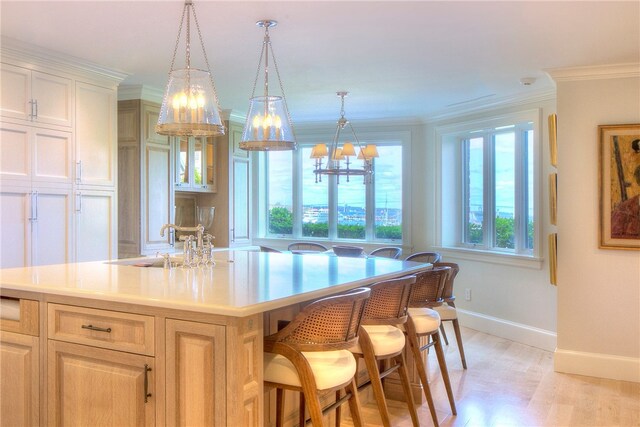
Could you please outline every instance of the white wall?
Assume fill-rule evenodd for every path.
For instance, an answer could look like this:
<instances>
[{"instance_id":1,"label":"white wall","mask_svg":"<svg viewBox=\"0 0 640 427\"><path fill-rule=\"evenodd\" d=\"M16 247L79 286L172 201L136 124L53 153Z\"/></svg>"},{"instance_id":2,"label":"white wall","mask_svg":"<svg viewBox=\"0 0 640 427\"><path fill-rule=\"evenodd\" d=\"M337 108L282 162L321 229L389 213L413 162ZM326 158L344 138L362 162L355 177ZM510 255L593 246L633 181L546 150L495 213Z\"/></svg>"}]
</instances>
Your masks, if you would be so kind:
<instances>
[{"instance_id":1,"label":"white wall","mask_svg":"<svg viewBox=\"0 0 640 427\"><path fill-rule=\"evenodd\" d=\"M556 288L549 283L549 272L547 254L547 235L553 228L549 224L547 176L552 169L549 163L547 116L555 111L555 100L552 94L544 94L510 106L496 107L469 114L452 116L428 123L426 131L426 166L419 170L414 167L415 179L426 183L419 198L426 200L426 228L414 227L414 242L422 241L426 246L415 245L415 251L435 249L443 253L444 260L459 263L461 270L456 280L456 304L462 324L471 328L551 351L556 348ZM541 204L538 208L541 252L539 258L533 261L451 250L442 246L438 221L430 219L440 216L439 207L442 203L438 188L440 168L447 169L449 164L439 165L439 130L460 123L486 119L525 111L538 110L540 117L539 136L538 191ZM443 225L456 219L446 212L441 220ZM471 289L471 301L464 301L464 288ZM458 191L454 188L444 188L449 184L443 183L442 192ZM423 233L425 237L419 240L415 233ZM425 176L415 176L420 172Z\"/></svg>"},{"instance_id":2,"label":"white wall","mask_svg":"<svg viewBox=\"0 0 640 427\"><path fill-rule=\"evenodd\" d=\"M633 123L640 123L640 66L586 68L551 71L557 82L558 134L558 344L555 358L557 371L640 382L640 251L598 249L599 202L598 197L598 125Z\"/></svg>"}]
</instances>

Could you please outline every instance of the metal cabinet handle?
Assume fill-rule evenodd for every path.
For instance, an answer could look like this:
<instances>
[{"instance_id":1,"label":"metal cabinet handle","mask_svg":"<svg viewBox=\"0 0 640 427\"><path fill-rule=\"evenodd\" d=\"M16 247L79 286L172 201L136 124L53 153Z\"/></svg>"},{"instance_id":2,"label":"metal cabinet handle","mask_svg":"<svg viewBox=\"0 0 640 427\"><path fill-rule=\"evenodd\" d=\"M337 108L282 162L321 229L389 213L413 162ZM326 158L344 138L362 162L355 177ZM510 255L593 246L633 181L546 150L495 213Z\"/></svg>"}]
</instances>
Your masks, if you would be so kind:
<instances>
[{"instance_id":1,"label":"metal cabinet handle","mask_svg":"<svg viewBox=\"0 0 640 427\"><path fill-rule=\"evenodd\" d=\"M37 120L38 114L38 102L37 100L33 100L33 104L32 104L35 108L35 112L34 116Z\"/></svg>"},{"instance_id":2,"label":"metal cabinet handle","mask_svg":"<svg viewBox=\"0 0 640 427\"><path fill-rule=\"evenodd\" d=\"M148 398L152 396L152 394L148 392L148 372L152 370L148 365L149 364L145 364L144 367L145 371L144 376L144 403L148 403Z\"/></svg>"},{"instance_id":3,"label":"metal cabinet handle","mask_svg":"<svg viewBox=\"0 0 640 427\"><path fill-rule=\"evenodd\" d=\"M35 100L31 99L28 102L30 106L30 110L29 117L32 122L35 117L35 112L34 108Z\"/></svg>"},{"instance_id":4,"label":"metal cabinet handle","mask_svg":"<svg viewBox=\"0 0 640 427\"><path fill-rule=\"evenodd\" d=\"M81 160L76 162L76 183L79 184L81 183L82 179L82 162Z\"/></svg>"},{"instance_id":5,"label":"metal cabinet handle","mask_svg":"<svg viewBox=\"0 0 640 427\"><path fill-rule=\"evenodd\" d=\"M94 331L102 332L111 333L112 329L110 328L104 328L96 327L92 325L82 325L81 328L84 329L88 329Z\"/></svg>"},{"instance_id":6,"label":"metal cabinet handle","mask_svg":"<svg viewBox=\"0 0 640 427\"><path fill-rule=\"evenodd\" d=\"M77 213L81 213L82 211L82 193L80 192L76 192L76 211Z\"/></svg>"}]
</instances>

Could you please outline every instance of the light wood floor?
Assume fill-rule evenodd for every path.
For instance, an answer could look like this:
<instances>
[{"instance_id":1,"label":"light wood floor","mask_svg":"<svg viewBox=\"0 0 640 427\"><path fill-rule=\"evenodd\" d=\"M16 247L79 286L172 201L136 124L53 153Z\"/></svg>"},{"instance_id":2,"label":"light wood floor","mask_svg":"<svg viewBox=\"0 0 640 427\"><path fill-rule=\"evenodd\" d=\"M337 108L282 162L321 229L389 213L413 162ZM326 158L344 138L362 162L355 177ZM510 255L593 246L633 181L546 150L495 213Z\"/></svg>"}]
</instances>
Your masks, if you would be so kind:
<instances>
[{"instance_id":1,"label":"light wood floor","mask_svg":"<svg viewBox=\"0 0 640 427\"><path fill-rule=\"evenodd\" d=\"M462 368L452 328L446 325L450 344L446 349L446 356L457 406L457 416L451 415L433 351L429 356L429 366L431 386L441 426L458 426L481 427L506 426L530 427L547 426L640 426L640 383L635 383L556 373L553 370L553 357L552 353L465 328L462 331L468 368L465 372ZM404 403L388 400L393 427L411 426L411 421ZM363 411L367 426L381 426L379 415L374 403L364 404ZM433 426L427 406L423 403L418 410L421 425ZM341 424L351 426L350 419L346 417Z\"/></svg>"}]
</instances>

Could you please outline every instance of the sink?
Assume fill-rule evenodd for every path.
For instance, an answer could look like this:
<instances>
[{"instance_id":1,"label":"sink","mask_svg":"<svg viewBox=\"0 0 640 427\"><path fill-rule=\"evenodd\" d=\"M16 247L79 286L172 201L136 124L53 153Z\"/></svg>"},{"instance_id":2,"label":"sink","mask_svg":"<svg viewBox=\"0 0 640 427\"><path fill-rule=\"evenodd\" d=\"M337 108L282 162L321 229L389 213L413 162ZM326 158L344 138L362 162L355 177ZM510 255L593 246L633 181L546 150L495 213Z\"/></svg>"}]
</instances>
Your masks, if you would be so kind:
<instances>
[{"instance_id":1,"label":"sink","mask_svg":"<svg viewBox=\"0 0 640 427\"><path fill-rule=\"evenodd\" d=\"M107 262L107 264L138 267L144 268L148 267L159 268L164 268L164 258L160 257L146 257L144 258L124 259L120 260ZM174 266L178 264L179 266L182 262L182 257L170 257L170 261Z\"/></svg>"}]
</instances>

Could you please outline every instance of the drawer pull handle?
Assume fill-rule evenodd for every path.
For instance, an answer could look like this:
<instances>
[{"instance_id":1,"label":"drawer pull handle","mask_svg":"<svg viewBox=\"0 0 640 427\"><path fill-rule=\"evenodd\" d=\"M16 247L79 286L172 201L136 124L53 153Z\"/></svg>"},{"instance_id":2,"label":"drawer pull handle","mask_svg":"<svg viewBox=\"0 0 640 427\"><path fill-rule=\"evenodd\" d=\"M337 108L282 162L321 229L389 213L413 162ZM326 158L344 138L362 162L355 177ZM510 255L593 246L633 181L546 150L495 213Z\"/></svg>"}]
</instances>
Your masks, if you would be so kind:
<instances>
[{"instance_id":1,"label":"drawer pull handle","mask_svg":"<svg viewBox=\"0 0 640 427\"><path fill-rule=\"evenodd\" d=\"M148 372L152 370L148 365L149 364L145 364L144 367L145 371L144 378L144 403L148 403L148 398L152 396L152 394L148 392Z\"/></svg>"},{"instance_id":2,"label":"drawer pull handle","mask_svg":"<svg viewBox=\"0 0 640 427\"><path fill-rule=\"evenodd\" d=\"M102 332L111 333L112 329L110 328L104 328L96 327L92 325L82 325L81 328L83 329L87 329L95 331Z\"/></svg>"}]
</instances>

